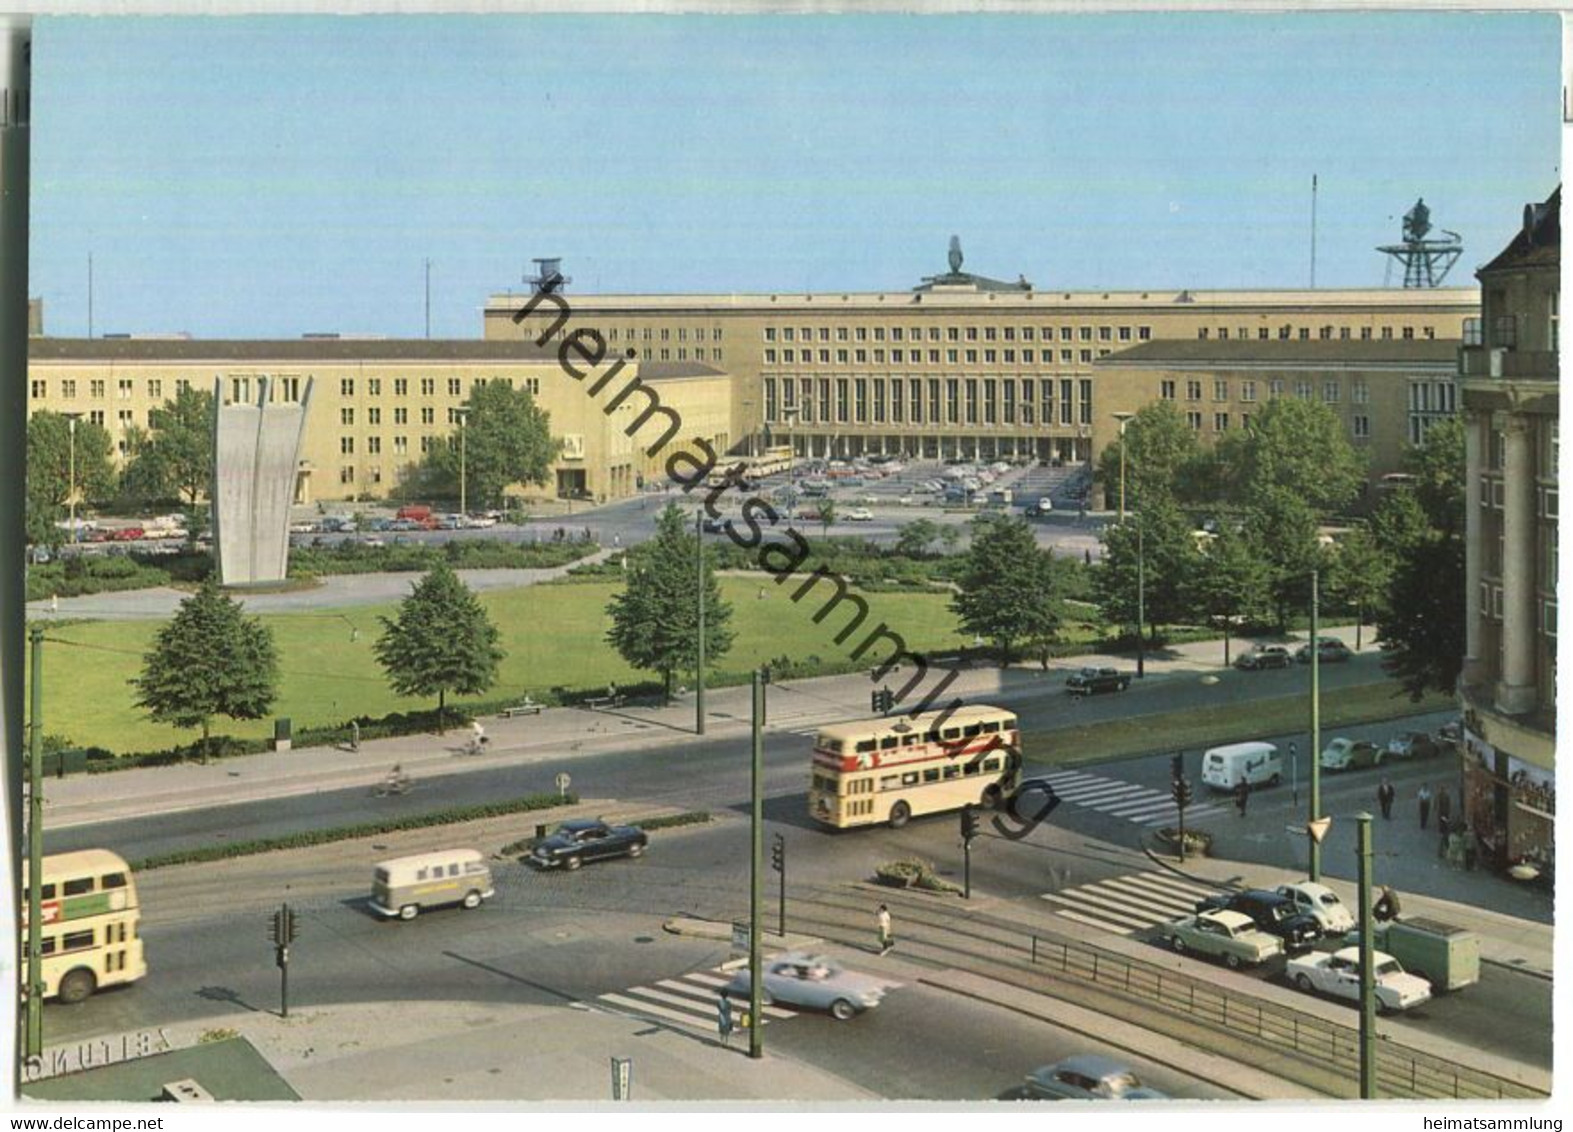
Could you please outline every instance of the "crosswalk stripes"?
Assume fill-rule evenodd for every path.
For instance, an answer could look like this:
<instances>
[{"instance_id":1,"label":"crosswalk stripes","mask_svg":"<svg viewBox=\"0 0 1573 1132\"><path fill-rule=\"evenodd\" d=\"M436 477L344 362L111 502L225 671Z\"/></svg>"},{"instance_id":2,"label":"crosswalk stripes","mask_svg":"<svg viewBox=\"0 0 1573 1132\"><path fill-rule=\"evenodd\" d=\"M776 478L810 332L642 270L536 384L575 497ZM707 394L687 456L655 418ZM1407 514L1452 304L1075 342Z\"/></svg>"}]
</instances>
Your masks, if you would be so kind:
<instances>
[{"instance_id":1,"label":"crosswalk stripes","mask_svg":"<svg viewBox=\"0 0 1573 1132\"><path fill-rule=\"evenodd\" d=\"M1179 814L1172 797L1168 792L1079 771L1065 770L1041 776L1052 786L1060 800L1150 827L1174 824ZM1205 820L1224 812L1226 808L1206 803L1189 805L1185 812L1186 822Z\"/></svg>"},{"instance_id":2,"label":"crosswalk stripes","mask_svg":"<svg viewBox=\"0 0 1573 1132\"><path fill-rule=\"evenodd\" d=\"M715 1032L717 1025L717 1003L720 991L730 980L730 974L717 968L710 971L693 971L677 977L657 981L650 985L627 988L621 991L602 994L591 1000L573 1002L574 1007L649 1018L711 1033ZM764 1024L794 1016L794 1010L766 1004L762 1009ZM734 1018L739 1013L734 1004Z\"/></svg>"},{"instance_id":3,"label":"crosswalk stripes","mask_svg":"<svg viewBox=\"0 0 1573 1132\"><path fill-rule=\"evenodd\" d=\"M1054 914L1124 936L1191 914L1197 901L1221 891L1162 872L1123 875L1042 895L1042 899L1053 905Z\"/></svg>"}]
</instances>

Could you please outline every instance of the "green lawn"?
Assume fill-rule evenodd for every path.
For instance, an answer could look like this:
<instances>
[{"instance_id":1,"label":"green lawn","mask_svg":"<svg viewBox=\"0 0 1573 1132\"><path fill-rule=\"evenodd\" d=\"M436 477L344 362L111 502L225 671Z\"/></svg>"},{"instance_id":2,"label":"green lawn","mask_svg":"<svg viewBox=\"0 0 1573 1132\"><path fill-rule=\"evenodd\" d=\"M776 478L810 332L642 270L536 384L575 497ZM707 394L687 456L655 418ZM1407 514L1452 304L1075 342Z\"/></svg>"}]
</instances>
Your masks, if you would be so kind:
<instances>
[{"instance_id":1,"label":"green lawn","mask_svg":"<svg viewBox=\"0 0 1573 1132\"><path fill-rule=\"evenodd\" d=\"M193 740L196 734L149 722L135 707L130 683L161 622L94 622L51 627L47 644L44 658L45 733L65 735L77 744L102 746L118 752L154 750ZM604 607L620 586L607 581L535 586L483 594L480 598L499 627L507 657L490 700L518 696L560 686L585 688L650 678L627 667L605 642L609 622ZM274 715L291 717L297 727L334 724L352 717L435 706L433 701L400 700L389 690L371 648L381 628L378 614L391 614L393 606L361 607L263 618L275 634L283 677ZM723 577L720 587L734 609L735 645L718 667L738 673L783 655L800 660L815 654L827 661L845 659L848 650L833 640L847 616L840 610L818 626L811 620L829 586L822 585L800 604L766 581L766 598L760 601L761 582ZM864 595L872 610L865 627L885 620L916 650L949 649L961 644L945 594L877 593ZM271 720L244 723L215 720L215 733L247 737L271 735Z\"/></svg>"}]
</instances>

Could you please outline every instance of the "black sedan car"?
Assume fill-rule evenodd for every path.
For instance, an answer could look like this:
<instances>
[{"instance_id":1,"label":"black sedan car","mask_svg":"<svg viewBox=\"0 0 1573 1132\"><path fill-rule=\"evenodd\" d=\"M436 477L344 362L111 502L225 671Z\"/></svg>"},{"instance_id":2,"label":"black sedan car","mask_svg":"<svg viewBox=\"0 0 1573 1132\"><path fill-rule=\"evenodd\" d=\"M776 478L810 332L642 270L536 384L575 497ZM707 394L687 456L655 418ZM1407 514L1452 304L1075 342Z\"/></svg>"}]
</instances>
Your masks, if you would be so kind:
<instances>
[{"instance_id":1,"label":"black sedan car","mask_svg":"<svg viewBox=\"0 0 1573 1132\"><path fill-rule=\"evenodd\" d=\"M1195 904L1195 911L1231 910L1246 914L1262 930L1283 939L1286 951L1306 950L1322 935L1320 925L1314 916L1300 911L1291 899L1269 890L1261 889L1248 889L1239 892L1214 894Z\"/></svg>"},{"instance_id":2,"label":"black sedan car","mask_svg":"<svg viewBox=\"0 0 1573 1132\"><path fill-rule=\"evenodd\" d=\"M1129 687L1131 680L1130 674L1108 667L1084 667L1075 672L1067 679L1066 686L1068 693L1075 695L1088 695L1109 692L1119 692Z\"/></svg>"},{"instance_id":3,"label":"black sedan car","mask_svg":"<svg viewBox=\"0 0 1573 1132\"><path fill-rule=\"evenodd\" d=\"M631 826L611 826L599 820L582 819L563 822L553 834L537 843L526 860L542 868L562 867L567 870L577 870L584 862L615 856L641 857L647 848L648 838L644 830Z\"/></svg>"}]
</instances>

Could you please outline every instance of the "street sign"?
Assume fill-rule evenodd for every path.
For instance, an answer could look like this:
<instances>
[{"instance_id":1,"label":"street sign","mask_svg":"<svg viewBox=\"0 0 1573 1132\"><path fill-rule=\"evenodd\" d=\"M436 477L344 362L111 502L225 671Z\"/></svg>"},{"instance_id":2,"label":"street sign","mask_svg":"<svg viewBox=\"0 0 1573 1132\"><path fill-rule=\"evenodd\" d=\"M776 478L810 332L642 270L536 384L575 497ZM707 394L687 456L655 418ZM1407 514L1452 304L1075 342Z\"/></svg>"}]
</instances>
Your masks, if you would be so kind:
<instances>
[{"instance_id":1,"label":"street sign","mask_svg":"<svg viewBox=\"0 0 1573 1132\"><path fill-rule=\"evenodd\" d=\"M734 922L732 926L732 933L731 944L733 952L745 953L750 951L750 929L748 923Z\"/></svg>"},{"instance_id":2,"label":"street sign","mask_svg":"<svg viewBox=\"0 0 1573 1132\"><path fill-rule=\"evenodd\" d=\"M1323 840L1332 822L1332 817L1323 817L1307 823L1305 828L1315 843L1320 844Z\"/></svg>"},{"instance_id":3,"label":"street sign","mask_svg":"<svg viewBox=\"0 0 1573 1132\"><path fill-rule=\"evenodd\" d=\"M571 783L571 776L566 772L558 772L555 778L555 783L561 797L565 795Z\"/></svg>"},{"instance_id":4,"label":"street sign","mask_svg":"<svg viewBox=\"0 0 1573 1132\"><path fill-rule=\"evenodd\" d=\"M611 1057L613 1101L624 1101L631 1100L631 1080L632 1058Z\"/></svg>"}]
</instances>

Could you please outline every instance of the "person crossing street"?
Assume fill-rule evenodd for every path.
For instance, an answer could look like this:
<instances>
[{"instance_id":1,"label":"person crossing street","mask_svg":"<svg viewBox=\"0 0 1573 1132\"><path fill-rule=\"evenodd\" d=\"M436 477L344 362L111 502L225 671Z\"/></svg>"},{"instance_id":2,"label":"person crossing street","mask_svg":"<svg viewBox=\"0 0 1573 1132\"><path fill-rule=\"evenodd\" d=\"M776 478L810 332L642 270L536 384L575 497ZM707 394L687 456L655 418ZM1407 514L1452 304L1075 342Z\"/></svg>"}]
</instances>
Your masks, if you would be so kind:
<instances>
[{"instance_id":1,"label":"person crossing street","mask_svg":"<svg viewBox=\"0 0 1573 1132\"><path fill-rule=\"evenodd\" d=\"M1427 829L1431 807L1432 793L1428 784L1422 784L1417 794L1417 799L1419 810L1419 822L1421 830Z\"/></svg>"},{"instance_id":2,"label":"person crossing street","mask_svg":"<svg viewBox=\"0 0 1573 1132\"><path fill-rule=\"evenodd\" d=\"M882 903L879 907L876 915L880 949L879 954L883 955L889 952L894 945L891 916L887 906Z\"/></svg>"},{"instance_id":3,"label":"person crossing street","mask_svg":"<svg viewBox=\"0 0 1573 1132\"><path fill-rule=\"evenodd\" d=\"M1384 820L1390 820L1392 808L1395 800L1396 792L1389 779L1384 777L1378 789L1377 794L1381 815Z\"/></svg>"},{"instance_id":4,"label":"person crossing street","mask_svg":"<svg viewBox=\"0 0 1573 1132\"><path fill-rule=\"evenodd\" d=\"M729 1046L730 1038L734 1028L732 1013L731 1001L727 994L723 992L718 996L717 1007L717 1021L720 1040L723 1046Z\"/></svg>"},{"instance_id":5,"label":"person crossing street","mask_svg":"<svg viewBox=\"0 0 1573 1132\"><path fill-rule=\"evenodd\" d=\"M1246 816L1250 792L1250 787L1248 782L1243 776L1235 788L1235 803L1237 807L1238 816L1242 818Z\"/></svg>"}]
</instances>

